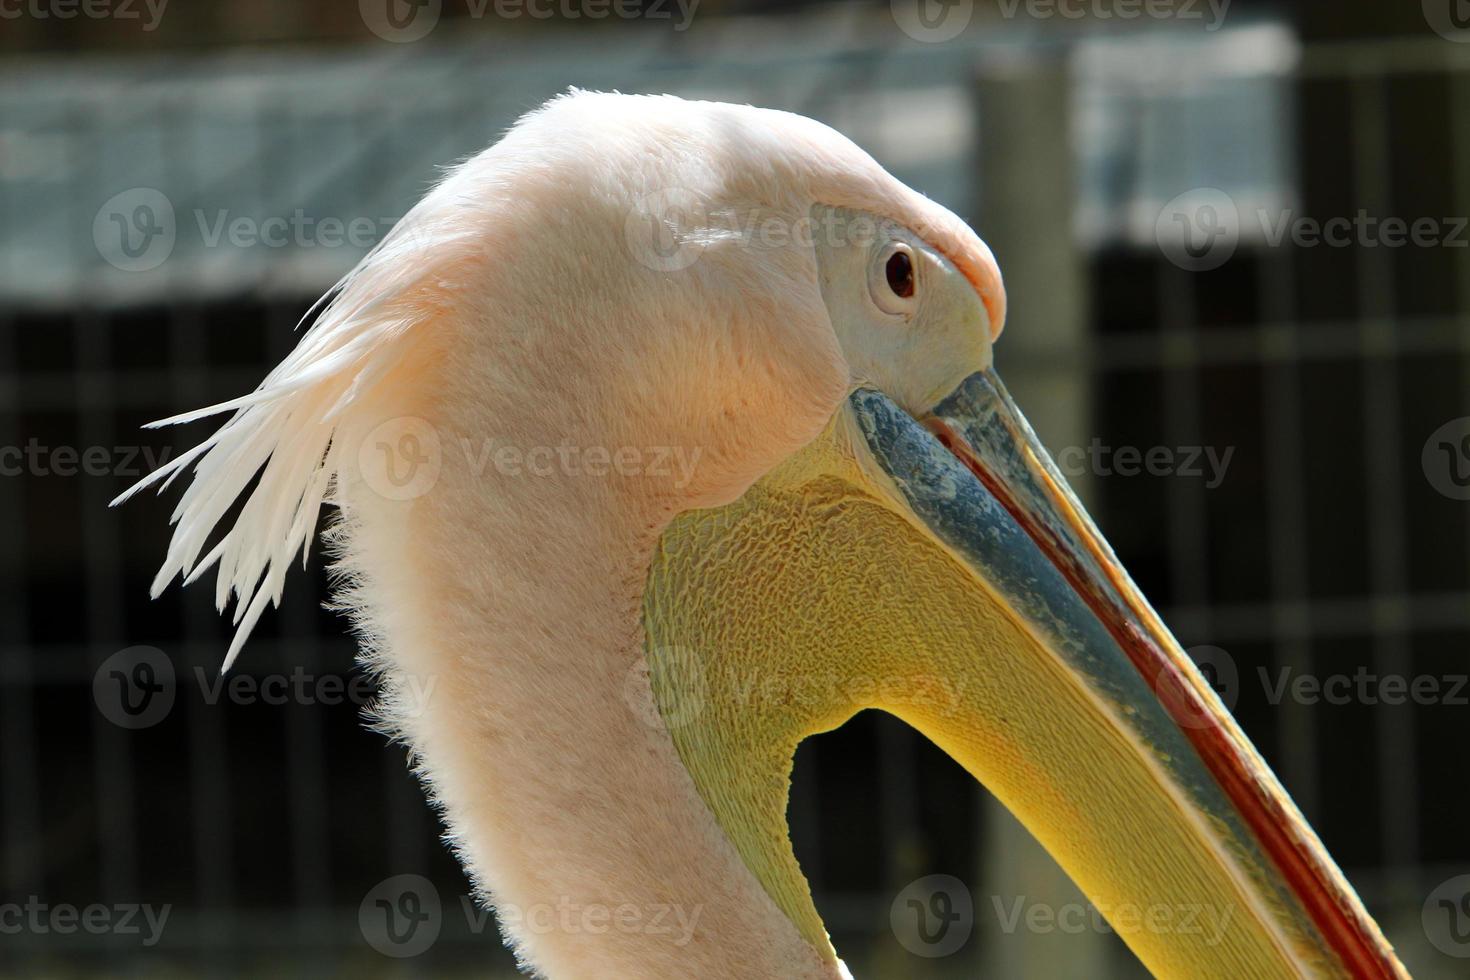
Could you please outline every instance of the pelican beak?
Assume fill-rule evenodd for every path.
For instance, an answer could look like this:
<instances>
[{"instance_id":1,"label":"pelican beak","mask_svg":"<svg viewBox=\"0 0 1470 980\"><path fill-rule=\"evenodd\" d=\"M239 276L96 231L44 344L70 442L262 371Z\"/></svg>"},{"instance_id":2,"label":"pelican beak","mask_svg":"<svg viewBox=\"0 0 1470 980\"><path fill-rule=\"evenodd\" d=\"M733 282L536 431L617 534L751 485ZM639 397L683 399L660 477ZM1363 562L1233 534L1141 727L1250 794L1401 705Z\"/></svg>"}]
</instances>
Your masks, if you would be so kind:
<instances>
[{"instance_id":1,"label":"pelican beak","mask_svg":"<svg viewBox=\"0 0 1470 980\"><path fill-rule=\"evenodd\" d=\"M877 391L859 388L848 400L852 438L890 505L949 556L983 598L969 615L952 607L970 602L957 587L941 586L947 611L970 636L924 635L919 656L942 668L953 699L892 697L882 706L917 727L990 788L1046 846L1149 968L1159 976L1406 976L1372 919L1278 782L1119 563L992 370L975 373L919 420Z\"/></svg>"},{"instance_id":2,"label":"pelican beak","mask_svg":"<svg viewBox=\"0 0 1470 980\"><path fill-rule=\"evenodd\" d=\"M913 411L872 387L855 389L819 437L724 507L684 512L663 532L644 595L645 650L652 696L691 779L750 872L806 940L835 963L835 956L789 842L787 795L796 745L868 708L892 713L925 735L987 787L1035 835L1151 972L1160 977L1407 977L1378 928L1268 768L1123 570L992 370L970 375L928 411Z\"/></svg>"}]
</instances>

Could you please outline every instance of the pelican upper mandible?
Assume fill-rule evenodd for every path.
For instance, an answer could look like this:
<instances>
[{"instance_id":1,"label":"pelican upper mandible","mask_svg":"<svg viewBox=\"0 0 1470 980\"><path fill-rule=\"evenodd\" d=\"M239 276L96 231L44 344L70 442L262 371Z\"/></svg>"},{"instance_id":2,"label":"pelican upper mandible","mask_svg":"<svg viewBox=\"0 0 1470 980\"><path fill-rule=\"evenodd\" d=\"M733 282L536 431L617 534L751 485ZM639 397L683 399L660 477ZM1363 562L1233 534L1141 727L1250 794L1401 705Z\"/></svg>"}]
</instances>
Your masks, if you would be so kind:
<instances>
[{"instance_id":1,"label":"pelican upper mandible","mask_svg":"<svg viewBox=\"0 0 1470 980\"><path fill-rule=\"evenodd\" d=\"M1007 300L988 247L954 215L899 182L842 135L798 115L743 106L573 91L526 116L496 144L452 170L332 292L295 349L251 394L166 421L232 413L214 434L133 489L194 471L155 590L218 564L217 603L238 602L228 664L312 537L324 501L340 513L328 540L368 667L382 674L384 723L406 740L467 870L527 969L549 977L835 978L844 974L793 854L784 815L796 744L871 707L892 713L938 744L1008 806L1067 871L1158 977L1406 977L1376 925L1283 789L1115 558L1006 392L991 363ZM1221 933L1157 928L1148 909L1213 908ZM600 909L601 928L572 928L544 908ZM213 529L242 494L243 508L207 552ZM660 908L688 929L646 928Z\"/></svg>"}]
</instances>

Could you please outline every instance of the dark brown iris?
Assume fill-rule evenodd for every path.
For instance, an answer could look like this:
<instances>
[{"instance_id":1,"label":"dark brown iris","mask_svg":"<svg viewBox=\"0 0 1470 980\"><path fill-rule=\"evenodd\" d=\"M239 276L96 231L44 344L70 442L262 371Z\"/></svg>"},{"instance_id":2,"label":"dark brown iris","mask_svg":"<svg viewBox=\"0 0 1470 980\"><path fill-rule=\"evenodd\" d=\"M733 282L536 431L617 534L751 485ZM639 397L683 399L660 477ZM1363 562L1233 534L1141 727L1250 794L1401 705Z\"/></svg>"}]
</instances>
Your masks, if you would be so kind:
<instances>
[{"instance_id":1,"label":"dark brown iris","mask_svg":"<svg viewBox=\"0 0 1470 980\"><path fill-rule=\"evenodd\" d=\"M897 251L886 262L886 276L888 285L894 294L903 298L908 298L912 296L915 288L912 261L910 255L904 251Z\"/></svg>"}]
</instances>

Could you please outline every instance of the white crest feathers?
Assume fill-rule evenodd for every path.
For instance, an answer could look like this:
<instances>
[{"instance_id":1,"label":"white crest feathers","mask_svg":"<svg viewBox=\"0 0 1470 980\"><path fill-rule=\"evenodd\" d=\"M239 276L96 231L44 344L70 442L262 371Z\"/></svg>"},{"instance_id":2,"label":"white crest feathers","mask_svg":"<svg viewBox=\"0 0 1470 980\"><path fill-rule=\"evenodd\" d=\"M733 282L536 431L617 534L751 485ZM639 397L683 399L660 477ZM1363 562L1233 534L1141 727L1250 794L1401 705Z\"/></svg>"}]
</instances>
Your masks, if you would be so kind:
<instances>
[{"instance_id":1,"label":"white crest feathers","mask_svg":"<svg viewBox=\"0 0 1470 980\"><path fill-rule=\"evenodd\" d=\"M116 506L150 485L161 490L192 465L194 478L170 517L174 530L168 552L150 588L156 598L177 573L189 584L218 562L216 604L222 613L234 596L236 631L221 670L228 670L268 602L278 605L290 559L299 549L304 564L322 504L329 500L345 459L334 437L343 423L370 402L386 374L396 365L404 336L436 312L419 287L440 285L447 268L474 243L469 221L435 220L453 200L442 182L302 319L321 313L296 347L250 394L148 424L149 429L231 412L230 418L202 443L165 464L111 501ZM200 557L211 532L258 473L259 480L246 499L238 517L208 553Z\"/></svg>"}]
</instances>

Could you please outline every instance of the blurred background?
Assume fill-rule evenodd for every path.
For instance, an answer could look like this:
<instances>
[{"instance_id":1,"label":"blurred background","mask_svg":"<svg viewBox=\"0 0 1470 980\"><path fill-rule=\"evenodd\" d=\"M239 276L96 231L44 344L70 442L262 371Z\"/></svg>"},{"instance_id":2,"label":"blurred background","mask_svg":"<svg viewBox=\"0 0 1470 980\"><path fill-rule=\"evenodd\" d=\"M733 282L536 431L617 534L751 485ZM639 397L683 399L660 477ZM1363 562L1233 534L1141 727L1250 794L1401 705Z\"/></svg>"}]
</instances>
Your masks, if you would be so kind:
<instances>
[{"instance_id":1,"label":"blurred background","mask_svg":"<svg viewBox=\"0 0 1470 980\"><path fill-rule=\"evenodd\" d=\"M320 557L291 579L281 611L267 615L226 689L216 683L229 632L204 586L147 600L174 494L107 511L108 499L210 428L141 432L141 423L248 391L293 346L297 321L451 163L488 145L520 114L571 85L755 103L810 114L851 136L903 180L964 216L995 249L1008 280L1012 314L997 356L1002 373L1148 596L1207 672L1420 979L1470 973L1470 725L1470 520L1470 5L1464 1L1268 3L1245 0L904 0L840 4L673 0L363 0L359 3L0 0L0 887L0 975L222 974L512 975L493 924L464 907L468 887L397 747L361 727L365 687L343 622L318 607L328 594ZM868 714L801 747L790 808L796 849L838 949L858 977L1136 977L1143 971L1039 848L955 765L895 720ZM396 949L365 925L376 896L405 882L440 909L430 941ZM900 894L932 874L968 912L938 947L904 917Z\"/></svg>"}]
</instances>

